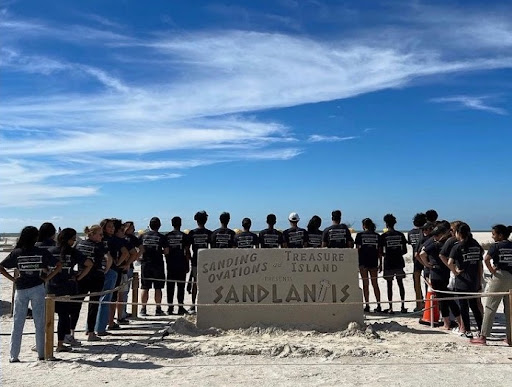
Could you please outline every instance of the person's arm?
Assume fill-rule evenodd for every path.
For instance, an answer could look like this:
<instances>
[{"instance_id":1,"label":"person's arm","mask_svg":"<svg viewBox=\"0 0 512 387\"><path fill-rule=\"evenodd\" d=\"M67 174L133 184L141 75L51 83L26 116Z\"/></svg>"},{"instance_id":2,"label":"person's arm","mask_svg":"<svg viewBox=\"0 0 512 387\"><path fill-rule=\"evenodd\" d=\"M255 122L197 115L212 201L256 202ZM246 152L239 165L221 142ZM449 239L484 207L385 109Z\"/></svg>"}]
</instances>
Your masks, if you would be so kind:
<instances>
[{"instance_id":1,"label":"person's arm","mask_svg":"<svg viewBox=\"0 0 512 387\"><path fill-rule=\"evenodd\" d=\"M4 267L0 265L0 274L1 274L6 277L6 278L12 282L14 282L16 281L15 277L12 276Z\"/></svg>"},{"instance_id":2,"label":"person's arm","mask_svg":"<svg viewBox=\"0 0 512 387\"><path fill-rule=\"evenodd\" d=\"M84 277L88 275L91 270L93 266L93 264L92 260L88 259L86 259L83 264L84 268L83 270L76 275L75 279L78 281L82 280Z\"/></svg>"},{"instance_id":3,"label":"person's arm","mask_svg":"<svg viewBox=\"0 0 512 387\"><path fill-rule=\"evenodd\" d=\"M48 282L59 273L61 272L62 268L62 263L59 261L57 261L55 266L48 274L44 279L45 282Z\"/></svg>"},{"instance_id":4,"label":"person's arm","mask_svg":"<svg viewBox=\"0 0 512 387\"><path fill-rule=\"evenodd\" d=\"M485 264L488 269L493 275L496 274L496 269L491 262L492 257L488 254L487 253L484 259Z\"/></svg>"},{"instance_id":5,"label":"person's arm","mask_svg":"<svg viewBox=\"0 0 512 387\"><path fill-rule=\"evenodd\" d=\"M112 265L113 261L112 257L109 251L105 254L106 262L106 267L104 271L104 273L107 273L110 269Z\"/></svg>"},{"instance_id":6,"label":"person's arm","mask_svg":"<svg viewBox=\"0 0 512 387\"><path fill-rule=\"evenodd\" d=\"M446 260L446 264L447 266L456 276L462 272L462 271L457 268L455 264L455 260L452 258L450 258ZM444 261L443 256L440 255L440 256L444 263Z\"/></svg>"},{"instance_id":7,"label":"person's arm","mask_svg":"<svg viewBox=\"0 0 512 387\"><path fill-rule=\"evenodd\" d=\"M424 266L428 268L432 269L433 267L428 260L428 255L424 249L422 249L419 254L419 257Z\"/></svg>"}]
</instances>

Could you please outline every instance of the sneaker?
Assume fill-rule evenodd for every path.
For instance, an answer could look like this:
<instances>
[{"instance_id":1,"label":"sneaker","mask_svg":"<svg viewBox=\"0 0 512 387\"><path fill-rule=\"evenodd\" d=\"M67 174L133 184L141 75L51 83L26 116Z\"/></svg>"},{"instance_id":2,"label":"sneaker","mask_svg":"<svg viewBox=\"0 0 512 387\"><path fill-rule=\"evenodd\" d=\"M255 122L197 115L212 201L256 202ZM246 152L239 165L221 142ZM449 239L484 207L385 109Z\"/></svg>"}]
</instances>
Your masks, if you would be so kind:
<instances>
[{"instance_id":1,"label":"sneaker","mask_svg":"<svg viewBox=\"0 0 512 387\"><path fill-rule=\"evenodd\" d=\"M69 346L63 345L62 347L58 347L56 348L56 352L72 352L72 348Z\"/></svg>"},{"instance_id":2,"label":"sneaker","mask_svg":"<svg viewBox=\"0 0 512 387\"><path fill-rule=\"evenodd\" d=\"M147 316L147 311L145 307L143 307L142 309L141 307L140 315L143 316Z\"/></svg>"},{"instance_id":3,"label":"sneaker","mask_svg":"<svg viewBox=\"0 0 512 387\"><path fill-rule=\"evenodd\" d=\"M473 335L471 331L467 331L462 334L462 335L467 338L472 339L473 339Z\"/></svg>"},{"instance_id":4,"label":"sneaker","mask_svg":"<svg viewBox=\"0 0 512 387\"><path fill-rule=\"evenodd\" d=\"M364 308L364 312L366 313L370 312L370 307L368 305Z\"/></svg>"},{"instance_id":5,"label":"sneaker","mask_svg":"<svg viewBox=\"0 0 512 387\"><path fill-rule=\"evenodd\" d=\"M180 315L184 315L188 314L187 310L183 307L179 307L178 310L177 314Z\"/></svg>"},{"instance_id":6,"label":"sneaker","mask_svg":"<svg viewBox=\"0 0 512 387\"><path fill-rule=\"evenodd\" d=\"M173 315L174 307L169 307L167 311L168 316L169 315Z\"/></svg>"},{"instance_id":7,"label":"sneaker","mask_svg":"<svg viewBox=\"0 0 512 387\"><path fill-rule=\"evenodd\" d=\"M81 342L73 337L74 336L69 335L65 335L64 342L64 343L72 346L73 347L81 346Z\"/></svg>"},{"instance_id":8,"label":"sneaker","mask_svg":"<svg viewBox=\"0 0 512 387\"><path fill-rule=\"evenodd\" d=\"M108 336L112 334L111 333L106 331L101 331L103 332L97 332L96 335L100 337Z\"/></svg>"},{"instance_id":9,"label":"sneaker","mask_svg":"<svg viewBox=\"0 0 512 387\"><path fill-rule=\"evenodd\" d=\"M375 313L382 313L382 309L381 306L377 306L373 311Z\"/></svg>"},{"instance_id":10,"label":"sneaker","mask_svg":"<svg viewBox=\"0 0 512 387\"><path fill-rule=\"evenodd\" d=\"M164 316L165 314L161 308L157 308L155 314L157 316Z\"/></svg>"},{"instance_id":11,"label":"sneaker","mask_svg":"<svg viewBox=\"0 0 512 387\"><path fill-rule=\"evenodd\" d=\"M18 363L21 361L17 358L13 358L15 359L9 359L9 363Z\"/></svg>"},{"instance_id":12,"label":"sneaker","mask_svg":"<svg viewBox=\"0 0 512 387\"><path fill-rule=\"evenodd\" d=\"M111 326L110 324L107 329L110 330L120 330L121 328L119 324L118 326L118 324L114 322Z\"/></svg>"},{"instance_id":13,"label":"sneaker","mask_svg":"<svg viewBox=\"0 0 512 387\"><path fill-rule=\"evenodd\" d=\"M402 308L401 309L401 314L407 314L408 313L408 309L404 307Z\"/></svg>"},{"instance_id":14,"label":"sneaker","mask_svg":"<svg viewBox=\"0 0 512 387\"><path fill-rule=\"evenodd\" d=\"M117 324L120 325L128 325L130 324L129 320L125 319L127 318L123 318L121 319L117 319Z\"/></svg>"},{"instance_id":15,"label":"sneaker","mask_svg":"<svg viewBox=\"0 0 512 387\"><path fill-rule=\"evenodd\" d=\"M101 337L100 337L97 335L93 333L94 334L90 334L87 339L88 342L95 342L102 341Z\"/></svg>"},{"instance_id":16,"label":"sneaker","mask_svg":"<svg viewBox=\"0 0 512 387\"><path fill-rule=\"evenodd\" d=\"M196 308L197 307L193 306L188 310L188 314L196 314Z\"/></svg>"}]
</instances>

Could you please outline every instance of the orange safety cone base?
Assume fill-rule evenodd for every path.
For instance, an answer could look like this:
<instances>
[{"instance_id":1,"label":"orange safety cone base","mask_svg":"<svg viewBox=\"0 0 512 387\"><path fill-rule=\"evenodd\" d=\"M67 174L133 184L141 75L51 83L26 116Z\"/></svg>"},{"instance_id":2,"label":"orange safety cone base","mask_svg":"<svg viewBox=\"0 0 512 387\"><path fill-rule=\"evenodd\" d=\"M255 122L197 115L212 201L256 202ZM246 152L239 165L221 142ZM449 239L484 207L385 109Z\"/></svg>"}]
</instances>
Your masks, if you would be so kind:
<instances>
[{"instance_id":1,"label":"orange safety cone base","mask_svg":"<svg viewBox=\"0 0 512 387\"><path fill-rule=\"evenodd\" d=\"M431 325L431 313L433 313L434 326L438 327L442 324L439 322L440 314L439 310L438 301L435 297L435 293L428 291L426 296L425 303L425 308L422 319L421 317L418 323L425 325ZM431 306L431 297L434 293L434 298Z\"/></svg>"}]
</instances>

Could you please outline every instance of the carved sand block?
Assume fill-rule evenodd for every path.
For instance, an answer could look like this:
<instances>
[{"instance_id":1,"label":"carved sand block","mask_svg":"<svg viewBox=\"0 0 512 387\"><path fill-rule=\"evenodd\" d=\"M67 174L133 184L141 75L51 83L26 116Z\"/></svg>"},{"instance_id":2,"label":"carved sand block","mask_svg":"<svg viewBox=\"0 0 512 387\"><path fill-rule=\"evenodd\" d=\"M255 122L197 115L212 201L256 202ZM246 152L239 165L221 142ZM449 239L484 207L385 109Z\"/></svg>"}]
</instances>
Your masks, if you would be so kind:
<instances>
[{"instance_id":1,"label":"carved sand block","mask_svg":"<svg viewBox=\"0 0 512 387\"><path fill-rule=\"evenodd\" d=\"M200 250L198 257L198 289L197 326L201 328L215 327L225 329L246 328L258 323L279 326L284 325L314 329L321 331L333 331L346 329L349 323L353 321L363 324L363 305L349 303L362 301L362 296L358 281L358 261L356 249L345 249L310 248L306 249L220 249Z\"/></svg>"}]
</instances>

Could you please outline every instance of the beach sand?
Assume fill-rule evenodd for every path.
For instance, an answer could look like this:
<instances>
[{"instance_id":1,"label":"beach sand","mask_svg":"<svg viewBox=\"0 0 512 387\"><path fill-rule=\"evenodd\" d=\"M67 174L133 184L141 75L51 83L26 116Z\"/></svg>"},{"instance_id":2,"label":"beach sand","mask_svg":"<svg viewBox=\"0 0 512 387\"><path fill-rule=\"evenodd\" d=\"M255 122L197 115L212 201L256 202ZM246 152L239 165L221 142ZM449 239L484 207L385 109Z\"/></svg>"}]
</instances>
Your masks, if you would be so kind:
<instances>
[{"instance_id":1,"label":"beach sand","mask_svg":"<svg viewBox=\"0 0 512 387\"><path fill-rule=\"evenodd\" d=\"M83 307L76 337L84 343L72 353L56 354L63 361L55 362L39 362L30 348L34 343L34 328L32 320L27 320L22 344L21 363L9 364L8 359L10 334L12 319L9 315L12 284L2 277L0 283L1 380L3 386L22 386L35 385L58 386L66 385L81 386L111 385L115 386L202 385L257 385L261 386L334 385L374 386L391 385L437 385L441 384L512 386L512 348L504 346L504 322L503 307L499 310L489 347L470 346L468 339L419 324L417 314L388 316L370 313L366 317L364 326L351 325L347 330L331 333L256 325L248 329L223 331L218 329L198 330L194 325L195 317L154 316L154 307L148 307L149 316L137 319L97 344L85 342L84 328L87 305ZM405 281L407 299L414 298L412 276L408 275ZM481 242L491 242L490 233L475 233L475 238ZM412 272L411 252L406 257L406 272ZM385 282L379 278L382 299L386 299ZM395 284L394 297L398 300L398 289ZM411 310L416 306L412 303L406 306ZM1 260L8 253L0 253ZM187 293L186 302L191 302Z\"/></svg>"}]
</instances>

